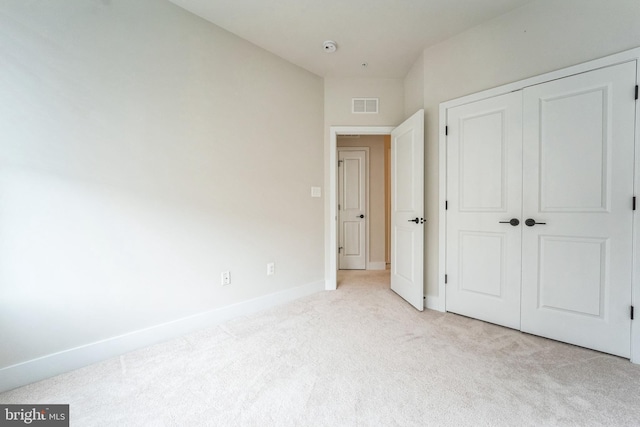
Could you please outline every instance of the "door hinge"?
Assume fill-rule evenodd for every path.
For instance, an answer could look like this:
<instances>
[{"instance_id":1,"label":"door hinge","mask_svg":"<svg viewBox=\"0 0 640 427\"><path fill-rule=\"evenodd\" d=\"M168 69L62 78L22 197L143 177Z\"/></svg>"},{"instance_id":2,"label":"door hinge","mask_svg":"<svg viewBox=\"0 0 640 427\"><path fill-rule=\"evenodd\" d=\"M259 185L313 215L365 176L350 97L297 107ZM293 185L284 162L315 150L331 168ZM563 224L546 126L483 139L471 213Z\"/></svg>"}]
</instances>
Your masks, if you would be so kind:
<instances>
[{"instance_id":1,"label":"door hinge","mask_svg":"<svg viewBox=\"0 0 640 427\"><path fill-rule=\"evenodd\" d=\"M341 206L342 205L338 204L338 210L341 210Z\"/></svg>"},{"instance_id":2,"label":"door hinge","mask_svg":"<svg viewBox=\"0 0 640 427\"><path fill-rule=\"evenodd\" d=\"M630 319L633 320L634 320L634 306L631 306L630 309Z\"/></svg>"},{"instance_id":3,"label":"door hinge","mask_svg":"<svg viewBox=\"0 0 640 427\"><path fill-rule=\"evenodd\" d=\"M632 208L635 212L636 208L636 197L634 196L632 200Z\"/></svg>"},{"instance_id":4,"label":"door hinge","mask_svg":"<svg viewBox=\"0 0 640 427\"><path fill-rule=\"evenodd\" d=\"M639 87L637 84L635 87L635 100L638 100L639 98Z\"/></svg>"},{"instance_id":5,"label":"door hinge","mask_svg":"<svg viewBox=\"0 0 640 427\"><path fill-rule=\"evenodd\" d=\"M448 276L449 275L445 274L445 284L449 283L448 282Z\"/></svg>"},{"instance_id":6,"label":"door hinge","mask_svg":"<svg viewBox=\"0 0 640 427\"><path fill-rule=\"evenodd\" d=\"M343 162L343 160L338 160L338 167L341 167Z\"/></svg>"},{"instance_id":7,"label":"door hinge","mask_svg":"<svg viewBox=\"0 0 640 427\"><path fill-rule=\"evenodd\" d=\"M445 126L445 135L448 135L448 126Z\"/></svg>"},{"instance_id":8,"label":"door hinge","mask_svg":"<svg viewBox=\"0 0 640 427\"><path fill-rule=\"evenodd\" d=\"M448 201L445 201L445 210L448 210Z\"/></svg>"}]
</instances>

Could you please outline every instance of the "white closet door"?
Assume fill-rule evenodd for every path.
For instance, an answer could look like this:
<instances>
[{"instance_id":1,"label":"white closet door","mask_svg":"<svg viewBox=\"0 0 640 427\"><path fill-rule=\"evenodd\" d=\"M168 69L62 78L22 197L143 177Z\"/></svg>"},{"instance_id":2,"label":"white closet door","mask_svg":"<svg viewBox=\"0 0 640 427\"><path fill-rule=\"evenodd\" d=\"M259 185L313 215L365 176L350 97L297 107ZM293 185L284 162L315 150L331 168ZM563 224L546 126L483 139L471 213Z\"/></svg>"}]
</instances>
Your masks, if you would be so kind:
<instances>
[{"instance_id":1,"label":"white closet door","mask_svg":"<svg viewBox=\"0 0 640 427\"><path fill-rule=\"evenodd\" d=\"M522 276L522 330L531 333L625 357L630 355L630 319L632 256L632 212L634 149L634 131L636 68L634 61L534 86L524 90L524 151L523 184L524 194L523 219L539 223L532 226L523 225Z\"/></svg>"},{"instance_id":2,"label":"white closet door","mask_svg":"<svg viewBox=\"0 0 640 427\"><path fill-rule=\"evenodd\" d=\"M446 310L516 329L520 329L521 218L522 196L522 99L520 91L449 109L447 113L448 132L447 145L447 270Z\"/></svg>"}]
</instances>

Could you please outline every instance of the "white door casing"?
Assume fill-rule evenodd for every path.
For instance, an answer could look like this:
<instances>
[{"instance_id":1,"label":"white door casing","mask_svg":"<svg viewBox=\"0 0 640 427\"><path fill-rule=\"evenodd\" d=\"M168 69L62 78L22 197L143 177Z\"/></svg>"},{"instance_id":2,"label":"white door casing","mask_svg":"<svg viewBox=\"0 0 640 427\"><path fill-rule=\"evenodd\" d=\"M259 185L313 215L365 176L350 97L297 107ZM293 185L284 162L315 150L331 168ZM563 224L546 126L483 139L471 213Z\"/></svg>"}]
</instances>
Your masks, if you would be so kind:
<instances>
[{"instance_id":1,"label":"white door casing","mask_svg":"<svg viewBox=\"0 0 640 427\"><path fill-rule=\"evenodd\" d=\"M337 255L338 245L338 215L337 206L338 202L337 187L338 176L337 169L337 143L339 135L390 135L394 128L390 126L331 126L329 129L329 136L327 150L327 160L325 164L325 180L328 191L327 197L325 199L325 207L327 214L325 217L325 290L337 290L337 285L338 253Z\"/></svg>"},{"instance_id":2,"label":"white door casing","mask_svg":"<svg viewBox=\"0 0 640 427\"><path fill-rule=\"evenodd\" d=\"M391 258L391 289L397 293L417 309L422 311L424 307L423 255L424 251L424 110L420 110L392 131L391 136Z\"/></svg>"},{"instance_id":3,"label":"white door casing","mask_svg":"<svg viewBox=\"0 0 640 427\"><path fill-rule=\"evenodd\" d=\"M432 307L445 312L448 295L448 285L445 280L447 273L447 237L446 230L447 212L445 208L447 197L447 111L458 106L528 88L554 81L626 63L636 64L635 85L631 81L631 86L621 89L628 101L630 96L633 100L640 78L640 71L637 66L640 56L640 47L629 50L511 83L448 101L440 104L439 125L439 192L438 205L440 225L438 232L439 250L438 273L438 296L431 295ZM640 257L637 252L640 248L640 209L636 209L631 213L633 226L631 234L633 240L632 257L632 282L630 291L632 295L631 304L636 308L635 320L631 320L630 341L630 358L633 363L640 364L640 324L638 320L638 308L640 304ZM640 132L635 131L635 154L629 157L634 158L635 168L634 178L635 185L633 194L627 196L627 209L633 209L634 204L640 184ZM630 320L630 307L625 304L615 312L623 314L625 324ZM640 131L640 109L636 98L635 103L635 127ZM596 249L592 247L591 256L595 258ZM579 160L579 155L572 157L572 162ZM542 233L541 226L536 225L538 231ZM605 248L608 255L613 252L609 249ZM612 192L619 191L613 185ZM523 219L530 218L524 212ZM599 239L603 236L593 235Z\"/></svg>"},{"instance_id":4,"label":"white door casing","mask_svg":"<svg viewBox=\"0 0 640 427\"><path fill-rule=\"evenodd\" d=\"M633 94L636 81L636 65L633 61L530 86L520 91L450 108L446 111L451 134L447 140L447 196L450 208L446 211L447 229L446 266L448 278L446 310L517 328L515 321L510 324L496 320L507 311L520 312L520 330L625 357L631 354L631 322L630 315L633 261L633 197L636 100ZM499 205L501 193L486 190L497 186L502 174L495 172L508 169L506 180L518 188L522 177L522 211L518 228L522 239L521 250L498 243L506 239L475 230L487 212L481 211ZM521 264L521 297L496 313L496 299L502 286L494 283L508 276L513 284L519 284L518 278L502 271L501 258L511 265ZM508 138L514 149L523 153L521 169L496 166L512 157L497 149L503 131L517 134L521 123L522 137ZM518 101L522 100L522 115L512 114L506 124L495 118L492 133L490 116L496 116L496 108L507 98L515 99L512 109L518 110ZM477 297L466 304L459 291L468 288L486 295L490 289L494 290L493 299ZM478 202L471 222L463 220L467 205L467 186L471 191L471 199ZM493 165L488 152L466 148L469 143L481 142L484 150L494 152ZM493 257L490 244L480 245L482 238L491 242L493 236Z\"/></svg>"},{"instance_id":5,"label":"white door casing","mask_svg":"<svg viewBox=\"0 0 640 427\"><path fill-rule=\"evenodd\" d=\"M366 240L367 202L367 150L342 149L338 148L338 193L339 197L338 204L339 252L339 269L366 269L366 250L367 244Z\"/></svg>"},{"instance_id":6,"label":"white door casing","mask_svg":"<svg viewBox=\"0 0 640 427\"><path fill-rule=\"evenodd\" d=\"M523 227L522 278L522 330L531 333L625 357L630 357L630 315L632 280L632 246L635 104L633 89L636 83L636 63L629 62L524 89L524 162L523 166L524 216L542 224Z\"/></svg>"},{"instance_id":7,"label":"white door casing","mask_svg":"<svg viewBox=\"0 0 640 427\"><path fill-rule=\"evenodd\" d=\"M452 312L513 328L520 329L521 223L522 196L521 176L522 158L522 92L514 92L452 108L447 111L448 134L447 189L447 287L446 310Z\"/></svg>"}]
</instances>

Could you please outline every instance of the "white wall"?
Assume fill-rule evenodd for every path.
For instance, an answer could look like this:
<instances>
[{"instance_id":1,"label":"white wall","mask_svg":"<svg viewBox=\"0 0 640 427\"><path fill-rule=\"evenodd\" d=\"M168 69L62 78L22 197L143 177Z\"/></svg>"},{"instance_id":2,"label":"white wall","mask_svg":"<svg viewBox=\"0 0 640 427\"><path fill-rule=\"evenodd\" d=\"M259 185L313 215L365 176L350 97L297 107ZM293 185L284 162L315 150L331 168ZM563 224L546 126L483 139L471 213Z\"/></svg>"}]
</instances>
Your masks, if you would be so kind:
<instances>
[{"instance_id":1,"label":"white wall","mask_svg":"<svg viewBox=\"0 0 640 427\"><path fill-rule=\"evenodd\" d=\"M223 306L323 280L323 199L310 198L310 188L323 183L323 79L288 63L167 2L155 0L33 0L5 0L0 3L0 241L0 368ZM232 285L222 288L219 273L231 270ZM266 277L266 262L276 262L276 276Z\"/></svg>"},{"instance_id":2,"label":"white wall","mask_svg":"<svg viewBox=\"0 0 640 427\"><path fill-rule=\"evenodd\" d=\"M384 141L385 137L380 135L363 135L358 138L344 138L338 137L337 143L338 147L369 147L369 204L368 221L370 237L369 244L368 262L384 267L386 263L385 238L385 221L386 217L385 206L385 152Z\"/></svg>"},{"instance_id":3,"label":"white wall","mask_svg":"<svg viewBox=\"0 0 640 427\"><path fill-rule=\"evenodd\" d=\"M404 98L404 79L387 79L326 78L324 87L325 93L325 124L327 131L330 126L394 126L400 124L403 120ZM379 114L353 114L351 100L358 97L366 97L379 98Z\"/></svg>"},{"instance_id":4,"label":"white wall","mask_svg":"<svg viewBox=\"0 0 640 427\"><path fill-rule=\"evenodd\" d=\"M404 82L404 117L407 118L414 114L417 111L424 108L425 97L424 96L425 73L424 66L424 55L422 52L412 66L405 77Z\"/></svg>"},{"instance_id":5,"label":"white wall","mask_svg":"<svg viewBox=\"0 0 640 427\"><path fill-rule=\"evenodd\" d=\"M424 51L424 102L426 118L426 212L427 216L426 265L427 296L438 296L438 107L440 103L461 96L583 62L635 47L640 46L640 2L633 0L602 1L598 0L539 0L470 30Z\"/></svg>"}]
</instances>

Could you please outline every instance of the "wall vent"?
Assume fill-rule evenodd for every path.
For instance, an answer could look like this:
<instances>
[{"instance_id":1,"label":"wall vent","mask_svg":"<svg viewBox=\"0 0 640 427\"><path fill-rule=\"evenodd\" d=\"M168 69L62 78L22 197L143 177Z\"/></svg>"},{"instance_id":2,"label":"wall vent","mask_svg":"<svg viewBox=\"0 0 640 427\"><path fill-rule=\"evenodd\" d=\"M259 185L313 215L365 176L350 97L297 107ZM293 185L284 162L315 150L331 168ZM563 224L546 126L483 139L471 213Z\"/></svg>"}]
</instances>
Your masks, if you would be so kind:
<instances>
[{"instance_id":1,"label":"wall vent","mask_svg":"<svg viewBox=\"0 0 640 427\"><path fill-rule=\"evenodd\" d=\"M359 114L378 114L379 98L352 98L352 113Z\"/></svg>"}]
</instances>

